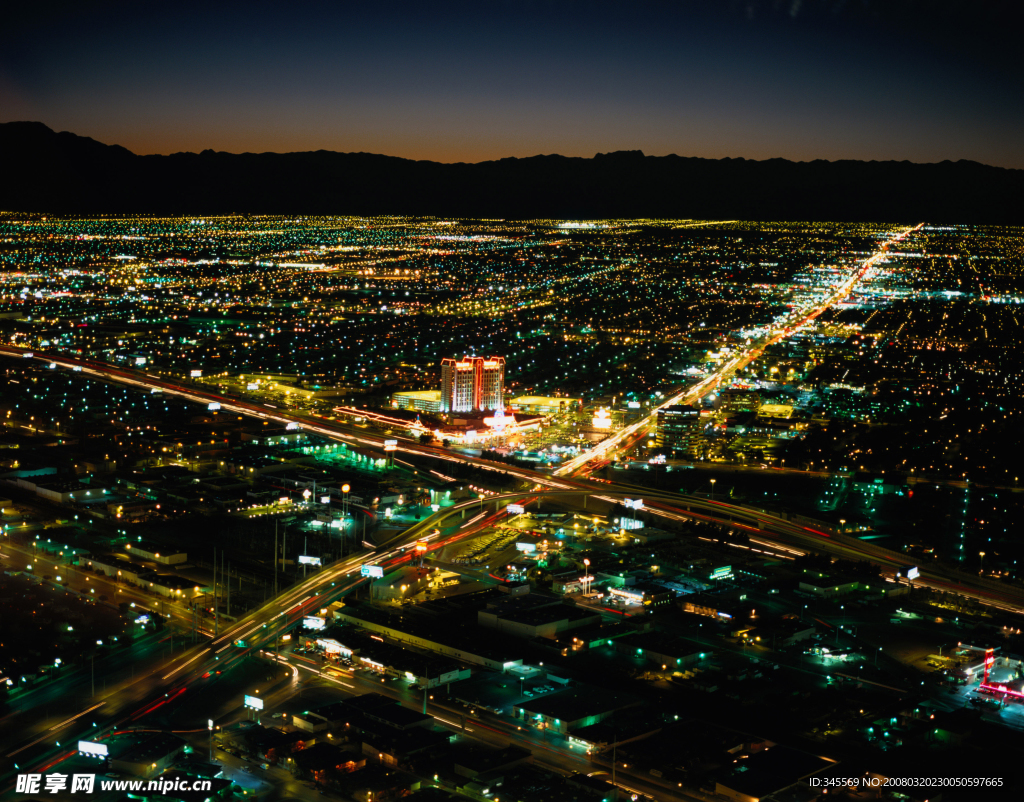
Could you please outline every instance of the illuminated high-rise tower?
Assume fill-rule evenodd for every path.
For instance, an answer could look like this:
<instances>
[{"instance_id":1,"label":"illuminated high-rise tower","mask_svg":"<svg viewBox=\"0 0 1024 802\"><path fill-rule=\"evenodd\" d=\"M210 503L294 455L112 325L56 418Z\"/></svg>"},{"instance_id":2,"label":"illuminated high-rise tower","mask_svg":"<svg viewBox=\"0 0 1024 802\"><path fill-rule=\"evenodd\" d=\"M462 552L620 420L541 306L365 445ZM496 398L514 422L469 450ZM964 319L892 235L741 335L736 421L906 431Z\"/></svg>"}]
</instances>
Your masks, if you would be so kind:
<instances>
[{"instance_id":1,"label":"illuminated high-rise tower","mask_svg":"<svg viewBox=\"0 0 1024 802\"><path fill-rule=\"evenodd\" d=\"M503 387L505 361L503 357L490 357L480 360L479 374L479 394L478 409L490 411L504 408Z\"/></svg>"},{"instance_id":2,"label":"illuminated high-rise tower","mask_svg":"<svg viewBox=\"0 0 1024 802\"><path fill-rule=\"evenodd\" d=\"M503 408L503 386L505 361L503 357L467 357L462 359L446 358L442 360L441 373L441 410L445 412L463 412L486 411Z\"/></svg>"},{"instance_id":3,"label":"illuminated high-rise tower","mask_svg":"<svg viewBox=\"0 0 1024 802\"><path fill-rule=\"evenodd\" d=\"M446 412L467 412L474 410L475 390L475 365L473 360L469 358L459 360L445 357L442 361L441 370L441 411Z\"/></svg>"}]
</instances>

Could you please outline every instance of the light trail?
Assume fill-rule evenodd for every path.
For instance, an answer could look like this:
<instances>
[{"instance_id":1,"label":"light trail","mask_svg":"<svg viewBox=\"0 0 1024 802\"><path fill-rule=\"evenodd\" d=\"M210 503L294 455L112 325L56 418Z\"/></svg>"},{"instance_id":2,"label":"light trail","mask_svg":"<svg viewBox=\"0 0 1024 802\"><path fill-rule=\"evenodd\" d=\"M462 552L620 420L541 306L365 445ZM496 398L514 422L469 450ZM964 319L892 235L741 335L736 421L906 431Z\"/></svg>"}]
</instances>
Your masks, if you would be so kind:
<instances>
[{"instance_id":1,"label":"light trail","mask_svg":"<svg viewBox=\"0 0 1024 802\"><path fill-rule=\"evenodd\" d=\"M204 650L166 675L161 678L164 681L180 671L201 657L209 651L209 649L204 649Z\"/></svg>"},{"instance_id":2,"label":"light trail","mask_svg":"<svg viewBox=\"0 0 1024 802\"><path fill-rule=\"evenodd\" d=\"M46 734L10 753L6 754L8 758L12 757L49 737L51 732L55 731L67 726L78 719L92 711L104 705L106 702L101 702L74 716L59 724L49 728Z\"/></svg>"}]
</instances>

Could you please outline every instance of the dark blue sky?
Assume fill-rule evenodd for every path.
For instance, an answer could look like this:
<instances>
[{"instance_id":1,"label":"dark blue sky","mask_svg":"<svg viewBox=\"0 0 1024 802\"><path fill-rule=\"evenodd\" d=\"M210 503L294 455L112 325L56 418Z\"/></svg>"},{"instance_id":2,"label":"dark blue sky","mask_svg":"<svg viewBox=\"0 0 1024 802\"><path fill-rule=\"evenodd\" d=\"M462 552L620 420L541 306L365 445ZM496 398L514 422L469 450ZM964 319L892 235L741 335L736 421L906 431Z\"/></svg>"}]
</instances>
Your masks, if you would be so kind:
<instances>
[{"instance_id":1,"label":"dark blue sky","mask_svg":"<svg viewBox=\"0 0 1024 802\"><path fill-rule=\"evenodd\" d=\"M1015 39L1019 21L1013 3L894 0L701 0L618 4L594 2L359 3L255 2L163 5L107 2L23 5L0 28L0 120L28 119L149 154L186 150L269 151L315 150L360 151L443 161L471 161L546 153L586 156L619 149L709 157L863 159L929 161L965 159L1024 169L1024 101Z\"/></svg>"}]
</instances>

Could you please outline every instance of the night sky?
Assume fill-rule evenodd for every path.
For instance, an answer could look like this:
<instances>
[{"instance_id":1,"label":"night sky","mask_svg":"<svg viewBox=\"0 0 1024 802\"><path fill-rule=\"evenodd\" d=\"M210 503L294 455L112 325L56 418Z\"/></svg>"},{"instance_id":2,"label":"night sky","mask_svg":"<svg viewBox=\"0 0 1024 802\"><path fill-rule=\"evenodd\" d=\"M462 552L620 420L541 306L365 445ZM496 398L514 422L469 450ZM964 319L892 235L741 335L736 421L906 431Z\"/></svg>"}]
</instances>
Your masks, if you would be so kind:
<instances>
[{"instance_id":1,"label":"night sky","mask_svg":"<svg viewBox=\"0 0 1024 802\"><path fill-rule=\"evenodd\" d=\"M517 2L253 2L244 3L23 3L0 21L0 121L34 120L143 154L211 149L238 152L315 150L360 151L451 162L553 153L578 156L617 150L709 157L908 160L922 162L964 159L1024 169L1024 96L1016 3L877 0L702 0L655 3Z\"/></svg>"}]
</instances>

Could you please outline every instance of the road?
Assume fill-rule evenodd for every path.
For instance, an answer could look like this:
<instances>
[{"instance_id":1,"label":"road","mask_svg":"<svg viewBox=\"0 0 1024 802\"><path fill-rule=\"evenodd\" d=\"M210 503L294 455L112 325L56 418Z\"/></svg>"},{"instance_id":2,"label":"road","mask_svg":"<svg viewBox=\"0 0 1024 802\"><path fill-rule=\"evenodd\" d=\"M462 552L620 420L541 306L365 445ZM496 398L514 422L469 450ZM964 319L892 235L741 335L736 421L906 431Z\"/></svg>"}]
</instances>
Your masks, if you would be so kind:
<instances>
[{"instance_id":1,"label":"road","mask_svg":"<svg viewBox=\"0 0 1024 802\"><path fill-rule=\"evenodd\" d=\"M532 750L535 763L563 775L575 772L587 774L605 771L603 766L593 763L583 747L570 745L565 738L523 724L507 715L500 715L462 708L453 704L435 701L431 695L427 700L426 712L456 735L501 748L511 743ZM384 679L369 671L331 668L338 676L320 672L295 656L285 654L268 656L288 666L298 674L308 675L306 680L298 680L308 687L311 679L317 684L332 686L348 696L375 692L394 698L408 708L420 711L424 709L422 692L400 679ZM669 786L652 778L634 777L626 771L615 783L628 792L645 794L659 799L704 802L705 796ZM294 686L289 694L281 690L267 701L267 711L275 704L283 704L295 693Z\"/></svg>"},{"instance_id":2,"label":"road","mask_svg":"<svg viewBox=\"0 0 1024 802\"><path fill-rule=\"evenodd\" d=\"M26 572L38 578L46 584L58 587L97 602L107 602L116 607L121 602L133 603L142 611L156 611L176 622L179 629L193 629L193 611L184 603L147 593L137 586L119 582L114 578L101 573L86 572L80 566L67 563L63 559L24 545L7 542L0 557L0 563L7 571L23 570L32 565ZM203 617L198 622L199 631L208 635L212 634L213 622Z\"/></svg>"}]
</instances>

